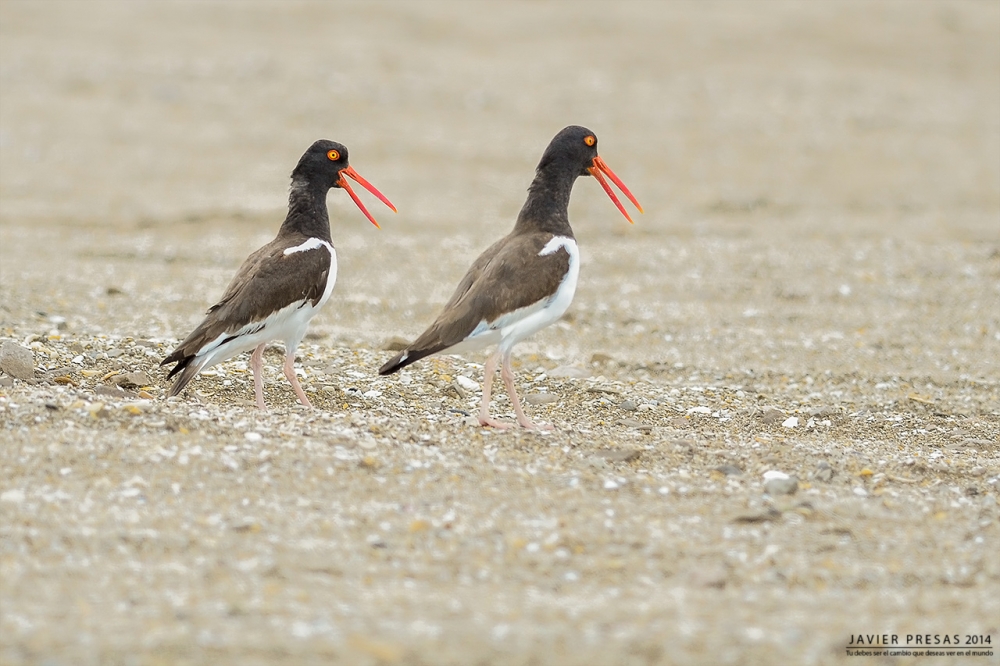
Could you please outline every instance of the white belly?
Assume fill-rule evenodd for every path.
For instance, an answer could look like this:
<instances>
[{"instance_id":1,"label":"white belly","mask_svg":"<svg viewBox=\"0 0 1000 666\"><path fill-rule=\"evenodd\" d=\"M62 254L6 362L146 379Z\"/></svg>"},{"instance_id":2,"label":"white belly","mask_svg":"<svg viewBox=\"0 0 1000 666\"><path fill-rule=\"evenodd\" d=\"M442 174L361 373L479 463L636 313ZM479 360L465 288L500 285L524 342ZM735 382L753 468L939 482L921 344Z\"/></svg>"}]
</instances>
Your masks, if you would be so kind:
<instances>
[{"instance_id":1,"label":"white belly","mask_svg":"<svg viewBox=\"0 0 1000 666\"><path fill-rule=\"evenodd\" d=\"M324 291L319 301L314 305L305 299L294 302L283 308L274 312L263 320L247 324L237 331L226 332L204 346L196 355L196 362L205 368L226 360L240 353L253 350L260 344L278 340L283 341L287 353L293 353L304 336L310 321L328 301L335 285L338 267L335 249L326 241L317 241L318 246L324 246L330 253L330 266ZM224 342L228 337L233 339Z\"/></svg>"}]
</instances>

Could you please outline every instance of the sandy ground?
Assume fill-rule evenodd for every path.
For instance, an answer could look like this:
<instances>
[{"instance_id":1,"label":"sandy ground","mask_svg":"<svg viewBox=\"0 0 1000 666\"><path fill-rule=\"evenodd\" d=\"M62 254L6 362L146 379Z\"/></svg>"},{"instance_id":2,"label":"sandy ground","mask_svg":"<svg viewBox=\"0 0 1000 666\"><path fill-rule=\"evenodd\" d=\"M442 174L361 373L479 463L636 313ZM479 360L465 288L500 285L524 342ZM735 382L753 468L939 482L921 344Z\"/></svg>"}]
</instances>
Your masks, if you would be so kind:
<instances>
[{"instance_id":1,"label":"sandy ground","mask_svg":"<svg viewBox=\"0 0 1000 666\"><path fill-rule=\"evenodd\" d=\"M66 3L1 1L0 18L0 339L31 351L28 379L0 377L0 664L768 664L897 663L893 657L847 657L844 647L858 633L991 638L991 657L914 657L913 663L999 663L1000 617L1000 4L995 2L801 3ZM411 338L430 321L476 254L510 228L540 153L555 131L574 122L596 130L603 155L648 211L630 227L590 179L578 181L570 214L584 256L578 296L566 318L517 348L518 383L534 418L555 425L552 433L494 432L472 425L484 355L430 359L388 379L375 375L394 337ZM254 410L246 357L216 367L171 401L158 362L199 320L245 256L272 236L283 216L288 174L305 147L322 136L348 144L354 166L396 203L398 216L372 205L384 229L376 231L338 191L329 196L341 272L335 293L300 350L301 378L317 409L301 409L280 374L280 349L268 354L267 414ZM493 409L510 417L502 389ZM767 483L775 470L798 480Z\"/></svg>"}]
</instances>

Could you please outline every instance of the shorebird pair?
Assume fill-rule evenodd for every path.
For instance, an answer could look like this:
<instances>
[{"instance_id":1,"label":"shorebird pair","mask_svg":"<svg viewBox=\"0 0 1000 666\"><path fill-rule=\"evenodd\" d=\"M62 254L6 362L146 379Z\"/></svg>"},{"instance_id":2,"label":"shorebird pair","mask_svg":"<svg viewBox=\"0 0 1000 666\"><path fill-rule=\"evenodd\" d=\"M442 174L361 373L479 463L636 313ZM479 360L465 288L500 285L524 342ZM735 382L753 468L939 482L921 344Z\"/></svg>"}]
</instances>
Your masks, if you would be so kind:
<instances>
[{"instance_id":1,"label":"shorebird pair","mask_svg":"<svg viewBox=\"0 0 1000 666\"><path fill-rule=\"evenodd\" d=\"M513 230L479 255L434 323L409 346L380 368L379 374L387 375L435 353L458 353L497 345L497 351L486 361L479 423L503 429L513 425L490 418L489 407L493 379L498 366L520 426L535 428L522 409L514 383L510 352L517 342L559 319L570 305L577 286L580 256L567 214L572 185L579 176L593 175L629 222L631 218L605 179L609 177L638 209L643 208L598 154L596 134L585 128L571 125L558 133L545 150ZM302 405L311 406L295 375L293 358L310 320L328 300L336 280L337 260L330 233L326 196L331 187L344 188L370 221L379 227L344 177L355 180L395 211L393 204L349 165L346 146L322 139L308 148L293 172L288 214L275 239L251 255L239 269L220 302L210 308L204 321L160 364L177 363L167 377L178 376L168 395L178 395L200 371L250 349L257 407L265 409L262 372L264 346L273 339L285 342L284 373Z\"/></svg>"}]
</instances>

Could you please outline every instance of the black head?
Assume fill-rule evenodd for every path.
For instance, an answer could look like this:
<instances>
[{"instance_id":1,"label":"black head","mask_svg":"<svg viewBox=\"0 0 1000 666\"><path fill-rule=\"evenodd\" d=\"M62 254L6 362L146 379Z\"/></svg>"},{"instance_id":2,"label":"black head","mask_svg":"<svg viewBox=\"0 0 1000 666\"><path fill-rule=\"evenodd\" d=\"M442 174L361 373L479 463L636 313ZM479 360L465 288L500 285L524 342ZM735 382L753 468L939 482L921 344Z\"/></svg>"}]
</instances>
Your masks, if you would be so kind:
<instances>
[{"instance_id":1,"label":"black head","mask_svg":"<svg viewBox=\"0 0 1000 666\"><path fill-rule=\"evenodd\" d=\"M632 223L631 218L605 179L605 175L612 180L641 213L642 207L624 184L598 154L596 134L582 126L567 126L554 137L545 151L537 169L539 173L544 171L556 174L566 174L574 179L581 175L591 175L595 178L625 217Z\"/></svg>"},{"instance_id":2,"label":"black head","mask_svg":"<svg viewBox=\"0 0 1000 666\"><path fill-rule=\"evenodd\" d=\"M594 165L594 158L598 156L596 134L585 127L571 125L560 131L552 140L544 152L537 168L541 170L551 165L557 165L563 168L569 167L577 175L590 175L589 169Z\"/></svg>"},{"instance_id":3,"label":"black head","mask_svg":"<svg viewBox=\"0 0 1000 666\"><path fill-rule=\"evenodd\" d=\"M379 225L355 193L345 176L357 182L379 199L395 212L396 208L388 199L362 177L349 165L347 148L342 144L328 140L317 140L302 156L292 173L292 192L311 192L313 196L322 197L324 201L323 205L325 211L325 198L329 188L343 188L368 219L378 228Z\"/></svg>"},{"instance_id":4,"label":"black head","mask_svg":"<svg viewBox=\"0 0 1000 666\"><path fill-rule=\"evenodd\" d=\"M341 178L341 171L349 168L348 151L346 147L338 142L322 139L313 143L307 151L303 154L291 175L293 180L304 180L312 184L323 186L328 188L341 186L337 183Z\"/></svg>"}]
</instances>

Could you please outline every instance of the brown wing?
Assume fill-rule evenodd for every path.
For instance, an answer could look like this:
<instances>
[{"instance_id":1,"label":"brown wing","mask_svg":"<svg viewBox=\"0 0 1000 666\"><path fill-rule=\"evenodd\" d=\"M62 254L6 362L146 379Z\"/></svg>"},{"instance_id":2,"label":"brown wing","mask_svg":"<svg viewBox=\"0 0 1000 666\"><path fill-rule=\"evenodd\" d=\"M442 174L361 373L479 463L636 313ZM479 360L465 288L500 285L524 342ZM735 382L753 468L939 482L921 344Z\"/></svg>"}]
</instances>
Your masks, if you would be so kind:
<instances>
[{"instance_id":1,"label":"brown wing","mask_svg":"<svg viewBox=\"0 0 1000 666\"><path fill-rule=\"evenodd\" d=\"M460 281L452 295L445 305L442 311L446 311L456 305L469 291L476 282L482 277L488 266L503 250L506 245L511 242L511 237L507 236L497 241L480 254Z\"/></svg>"},{"instance_id":2,"label":"brown wing","mask_svg":"<svg viewBox=\"0 0 1000 666\"><path fill-rule=\"evenodd\" d=\"M538 254L553 236L548 231L507 236L493 245L477 258L434 323L407 348L380 369L380 374L389 374L419 359L457 344L470 335L482 321L492 322L505 314L534 304L555 294L569 267L569 253L564 249L542 256Z\"/></svg>"},{"instance_id":3,"label":"brown wing","mask_svg":"<svg viewBox=\"0 0 1000 666\"><path fill-rule=\"evenodd\" d=\"M273 313L296 301L307 300L315 305L321 298L326 286L331 266L331 255L325 246L284 255L284 250L291 246L287 239L277 239L250 255L233 278L220 301L208 309L205 319L160 365L167 364L193 356L207 343L226 333L234 333L249 324L263 320Z\"/></svg>"}]
</instances>

